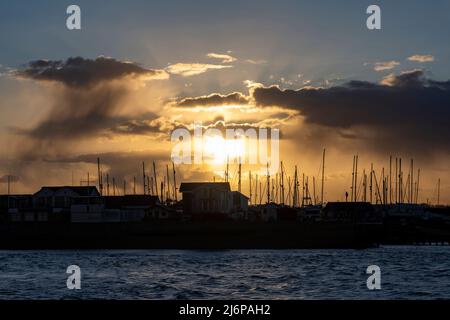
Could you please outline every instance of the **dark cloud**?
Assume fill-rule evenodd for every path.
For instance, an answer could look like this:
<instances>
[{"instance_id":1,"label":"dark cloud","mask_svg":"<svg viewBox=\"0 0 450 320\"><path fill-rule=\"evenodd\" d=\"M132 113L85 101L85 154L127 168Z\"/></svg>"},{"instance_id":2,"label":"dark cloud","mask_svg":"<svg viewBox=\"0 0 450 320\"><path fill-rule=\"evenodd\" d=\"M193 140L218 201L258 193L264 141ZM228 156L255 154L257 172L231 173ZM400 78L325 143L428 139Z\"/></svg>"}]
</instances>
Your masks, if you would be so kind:
<instances>
[{"instance_id":1,"label":"dark cloud","mask_svg":"<svg viewBox=\"0 0 450 320\"><path fill-rule=\"evenodd\" d=\"M161 133L161 127L159 123L154 123L147 121L129 120L111 129L112 132L120 134L143 135L157 133Z\"/></svg>"},{"instance_id":2,"label":"dark cloud","mask_svg":"<svg viewBox=\"0 0 450 320\"><path fill-rule=\"evenodd\" d=\"M127 121L121 123L114 127L112 127L110 131L117 134L126 134L137 135L160 134L158 133L166 134L173 130L177 124L176 122L172 122L162 117L161 118L154 114L150 115L147 115L145 119L131 119Z\"/></svg>"},{"instance_id":3,"label":"dark cloud","mask_svg":"<svg viewBox=\"0 0 450 320\"><path fill-rule=\"evenodd\" d=\"M306 118L307 122L334 127L348 127L358 125L377 125L396 124L400 126L407 124L417 125L424 122L437 124L442 123L442 114L450 114L450 88L447 82L429 81L424 79L421 70L396 76L391 75L385 78L382 84L360 81L351 81L343 85L329 88L306 88L298 90L282 90L277 87L257 87L252 92L255 103L260 106L276 106L298 111Z\"/></svg>"},{"instance_id":4,"label":"dark cloud","mask_svg":"<svg viewBox=\"0 0 450 320\"><path fill-rule=\"evenodd\" d=\"M16 76L41 81L48 81L62 85L55 86L53 94L49 99L50 109L44 118L33 127L29 128L13 128L14 132L26 137L26 141L21 142L20 153L23 158L31 158L37 156L44 151L63 149L68 147L70 143L113 133L127 133L138 132L142 134L158 130L156 126L151 129L149 125L139 118L133 123L133 116L126 111L128 97L131 90L130 79L137 81L142 81L150 79L158 79L165 76L164 71L146 69L134 63L109 58L101 57L94 60L78 57L60 61L39 60L30 62L26 68L15 72Z\"/></svg>"},{"instance_id":5,"label":"dark cloud","mask_svg":"<svg viewBox=\"0 0 450 320\"><path fill-rule=\"evenodd\" d=\"M187 98L180 101L177 104L178 107L187 107L206 106L210 106L233 105L243 105L248 104L248 98L244 95L240 93L235 92L227 95L215 94L211 94L211 95L192 98Z\"/></svg>"},{"instance_id":6,"label":"dark cloud","mask_svg":"<svg viewBox=\"0 0 450 320\"><path fill-rule=\"evenodd\" d=\"M30 62L24 69L18 70L14 73L18 76L26 78L38 80L59 82L71 87L89 87L105 81L109 81L130 76L133 77L158 78L163 78L168 76L163 70L153 70L144 68L132 62L121 61L111 58L103 57L99 57L95 59L87 59L80 57L72 57L64 61L38 60Z\"/></svg>"},{"instance_id":7,"label":"dark cloud","mask_svg":"<svg viewBox=\"0 0 450 320\"><path fill-rule=\"evenodd\" d=\"M64 88L59 91L61 95L44 119L39 122L36 126L30 129L15 129L15 132L29 137L35 140L75 140L97 134L111 128L115 127L121 123L128 120L128 118L116 114L126 94L125 88L117 87L113 89L109 87L102 86L93 89L79 90L75 90Z\"/></svg>"},{"instance_id":8,"label":"dark cloud","mask_svg":"<svg viewBox=\"0 0 450 320\"><path fill-rule=\"evenodd\" d=\"M426 152L432 150L450 152L450 146L450 90L449 81L443 82L425 79L422 71L412 71L397 76L391 75L387 77L379 84L361 81L352 81L340 86L328 88L305 88L298 90L282 90L277 87L257 87L252 90L252 96L256 104L262 107L269 106L276 106L297 111L304 116L306 123L334 128L338 130L348 128L359 128L362 132L371 131L372 140L368 141L374 147L393 150L402 149Z\"/></svg>"},{"instance_id":9,"label":"dark cloud","mask_svg":"<svg viewBox=\"0 0 450 320\"><path fill-rule=\"evenodd\" d=\"M252 86L248 97L241 93L235 93L228 95L213 94L208 96L187 98L179 102L178 106L189 107L234 104L254 104L258 107L262 108L275 106L284 109L279 115L269 117L273 120L280 119L286 115L286 119L292 119L293 115L298 114L304 118L304 125L295 129L287 127L282 129L284 136L297 139L305 145L335 143L343 148L354 143L355 148L361 146L379 152L412 152L419 154L450 152L450 81L438 81L427 78L422 70L413 70L399 75L389 74L379 83L355 80L349 81L343 84L325 88L307 87L297 90L284 90L276 86L265 87L260 85ZM215 121L211 126L223 126L222 122ZM260 126L261 120L259 125L252 121L250 126ZM270 118L262 121L265 126ZM237 125L246 126L245 122Z\"/></svg>"}]
</instances>

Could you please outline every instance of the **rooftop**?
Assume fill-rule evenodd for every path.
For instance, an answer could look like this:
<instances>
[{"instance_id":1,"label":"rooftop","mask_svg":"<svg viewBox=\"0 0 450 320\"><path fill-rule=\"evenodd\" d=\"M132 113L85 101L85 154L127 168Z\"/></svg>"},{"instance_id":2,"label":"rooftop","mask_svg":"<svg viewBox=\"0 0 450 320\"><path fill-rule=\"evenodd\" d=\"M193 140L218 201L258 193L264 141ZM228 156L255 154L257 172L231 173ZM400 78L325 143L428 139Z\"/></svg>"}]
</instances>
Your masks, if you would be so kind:
<instances>
[{"instance_id":1,"label":"rooftop","mask_svg":"<svg viewBox=\"0 0 450 320\"><path fill-rule=\"evenodd\" d=\"M78 194L81 196L89 196L93 194L99 194L99 193L96 186L43 186L38 192L45 190L57 191L63 189L69 189Z\"/></svg>"}]
</instances>

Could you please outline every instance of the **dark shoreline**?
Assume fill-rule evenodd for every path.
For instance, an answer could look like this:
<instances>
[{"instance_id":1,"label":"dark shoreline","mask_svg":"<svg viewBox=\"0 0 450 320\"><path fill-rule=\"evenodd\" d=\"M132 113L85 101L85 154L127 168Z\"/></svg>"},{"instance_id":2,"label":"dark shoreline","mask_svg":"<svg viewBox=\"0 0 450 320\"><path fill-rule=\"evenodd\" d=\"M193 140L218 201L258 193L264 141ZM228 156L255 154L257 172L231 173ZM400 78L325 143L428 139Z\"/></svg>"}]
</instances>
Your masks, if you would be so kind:
<instances>
[{"instance_id":1,"label":"dark shoreline","mask_svg":"<svg viewBox=\"0 0 450 320\"><path fill-rule=\"evenodd\" d=\"M159 222L82 224L58 223L14 223L0 224L0 249L115 249L180 249L184 250L195 249L217 250L236 249L322 249L368 248L380 245L382 225L378 224L326 223L295 223L291 222L255 223L219 221L215 222Z\"/></svg>"}]
</instances>

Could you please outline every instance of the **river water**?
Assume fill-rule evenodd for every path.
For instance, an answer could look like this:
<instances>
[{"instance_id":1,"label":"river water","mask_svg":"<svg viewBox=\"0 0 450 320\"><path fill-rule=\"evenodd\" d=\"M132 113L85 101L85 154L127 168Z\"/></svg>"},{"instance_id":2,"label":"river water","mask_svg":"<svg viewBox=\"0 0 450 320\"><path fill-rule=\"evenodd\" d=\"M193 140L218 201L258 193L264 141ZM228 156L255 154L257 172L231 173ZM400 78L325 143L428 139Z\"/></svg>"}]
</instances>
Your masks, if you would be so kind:
<instances>
[{"instance_id":1,"label":"river water","mask_svg":"<svg viewBox=\"0 0 450 320\"><path fill-rule=\"evenodd\" d=\"M450 298L450 246L389 246L364 250L240 250L218 251L138 250L49 251L0 251L0 299L437 299ZM67 277L66 270L69 265L78 265L81 270L81 290L69 290L66 285ZM369 265L378 265L381 270L381 290L368 290L366 282L369 276L366 272Z\"/></svg>"}]
</instances>

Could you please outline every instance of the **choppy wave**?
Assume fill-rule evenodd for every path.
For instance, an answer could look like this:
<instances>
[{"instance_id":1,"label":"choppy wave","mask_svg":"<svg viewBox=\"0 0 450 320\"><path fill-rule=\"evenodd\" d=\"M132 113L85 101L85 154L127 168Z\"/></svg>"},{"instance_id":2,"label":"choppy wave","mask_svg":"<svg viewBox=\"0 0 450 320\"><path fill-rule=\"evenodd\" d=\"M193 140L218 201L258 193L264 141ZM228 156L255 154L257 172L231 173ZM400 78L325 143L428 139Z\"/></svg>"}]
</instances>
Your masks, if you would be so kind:
<instances>
[{"instance_id":1,"label":"choppy wave","mask_svg":"<svg viewBox=\"0 0 450 320\"><path fill-rule=\"evenodd\" d=\"M405 247L399 246L364 250L252 250L206 251L142 250L50 251L0 251L0 299L439 299L450 298L450 247ZM80 266L82 274L82 290L67 290L66 285L66 267L74 264ZM381 290L369 291L366 285L366 267L375 264L381 267Z\"/></svg>"}]
</instances>

